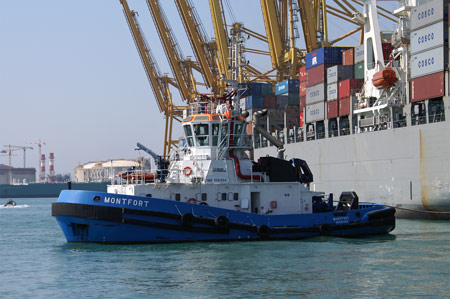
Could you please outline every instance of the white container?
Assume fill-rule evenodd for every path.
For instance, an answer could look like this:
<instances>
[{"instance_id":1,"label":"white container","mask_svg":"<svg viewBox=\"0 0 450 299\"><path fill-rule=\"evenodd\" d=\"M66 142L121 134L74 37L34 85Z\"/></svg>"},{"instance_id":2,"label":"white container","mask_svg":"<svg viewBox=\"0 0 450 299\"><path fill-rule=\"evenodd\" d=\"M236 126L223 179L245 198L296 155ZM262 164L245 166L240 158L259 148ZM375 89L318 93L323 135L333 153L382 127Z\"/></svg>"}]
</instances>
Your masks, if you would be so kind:
<instances>
[{"instance_id":1,"label":"white container","mask_svg":"<svg viewBox=\"0 0 450 299\"><path fill-rule=\"evenodd\" d=\"M364 45L360 45L360 46L355 47L354 52L354 64L356 64L360 63L364 61Z\"/></svg>"},{"instance_id":2,"label":"white container","mask_svg":"<svg viewBox=\"0 0 450 299\"><path fill-rule=\"evenodd\" d=\"M327 87L327 101L333 101L338 99L338 83L334 83L332 84L328 84Z\"/></svg>"},{"instance_id":3,"label":"white container","mask_svg":"<svg viewBox=\"0 0 450 299\"><path fill-rule=\"evenodd\" d=\"M319 102L323 102L326 98L325 84L324 83L320 83L311 87L308 87L306 91L306 105L307 105Z\"/></svg>"},{"instance_id":4,"label":"white container","mask_svg":"<svg viewBox=\"0 0 450 299\"><path fill-rule=\"evenodd\" d=\"M439 47L434 49L419 53L412 56L410 61L411 71L411 77L412 79L423 76L443 71L444 69L444 47Z\"/></svg>"},{"instance_id":5,"label":"white container","mask_svg":"<svg viewBox=\"0 0 450 299\"><path fill-rule=\"evenodd\" d=\"M415 30L432 24L443 20L444 16L444 2L441 0L433 0L416 7L412 9L411 14L411 30Z\"/></svg>"},{"instance_id":6,"label":"white container","mask_svg":"<svg viewBox=\"0 0 450 299\"><path fill-rule=\"evenodd\" d=\"M411 39L410 37L411 47L411 54L414 54L422 52L444 45L444 24L442 21L415 31L411 33Z\"/></svg>"},{"instance_id":7,"label":"white container","mask_svg":"<svg viewBox=\"0 0 450 299\"><path fill-rule=\"evenodd\" d=\"M348 79L353 78L353 73L354 65L336 65L329 68L327 68L327 81L325 81L329 84L332 83L336 83L336 82Z\"/></svg>"},{"instance_id":8,"label":"white container","mask_svg":"<svg viewBox=\"0 0 450 299\"><path fill-rule=\"evenodd\" d=\"M325 105L324 101L319 103L312 104L306 106L306 123L309 123L317 121L324 120L325 114Z\"/></svg>"}]
</instances>

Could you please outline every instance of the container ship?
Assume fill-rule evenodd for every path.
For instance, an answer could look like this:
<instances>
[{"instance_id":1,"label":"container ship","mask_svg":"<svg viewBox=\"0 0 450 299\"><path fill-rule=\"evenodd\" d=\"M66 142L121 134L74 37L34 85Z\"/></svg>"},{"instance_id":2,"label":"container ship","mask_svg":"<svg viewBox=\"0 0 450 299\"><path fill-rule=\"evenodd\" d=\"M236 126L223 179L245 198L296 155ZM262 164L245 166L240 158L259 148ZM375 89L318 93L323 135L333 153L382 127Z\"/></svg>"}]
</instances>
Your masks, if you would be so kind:
<instances>
[{"instance_id":1,"label":"container ship","mask_svg":"<svg viewBox=\"0 0 450 299\"><path fill-rule=\"evenodd\" d=\"M450 219L450 126L446 112L450 109L448 59L448 22L449 10L448 1L436 0L423 3L405 3L393 12L398 18L398 27L388 35L380 32L375 1L366 1L364 13L360 19L365 22L364 43L355 47L324 47L307 54L305 66L299 69L299 78L276 83L274 95L266 84L254 83L240 85L240 106L252 114L265 108L269 110L263 122L265 128L284 145L276 147L249 125L249 129L254 135L255 158L276 154L280 150L288 157L300 157L307 160L314 175L313 189L335 192L339 190L353 190L367 201L396 207L398 218L419 218Z\"/></svg>"}]
</instances>

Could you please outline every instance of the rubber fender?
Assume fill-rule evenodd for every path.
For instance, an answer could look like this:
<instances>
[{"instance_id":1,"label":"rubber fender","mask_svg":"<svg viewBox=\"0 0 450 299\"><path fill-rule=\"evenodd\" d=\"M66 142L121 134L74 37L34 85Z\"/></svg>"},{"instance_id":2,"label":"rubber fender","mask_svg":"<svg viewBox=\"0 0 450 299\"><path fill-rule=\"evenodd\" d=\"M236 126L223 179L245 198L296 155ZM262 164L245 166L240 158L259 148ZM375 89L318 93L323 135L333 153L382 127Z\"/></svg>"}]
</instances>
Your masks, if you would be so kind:
<instances>
[{"instance_id":1,"label":"rubber fender","mask_svg":"<svg viewBox=\"0 0 450 299\"><path fill-rule=\"evenodd\" d=\"M216 227L225 229L229 228L229 221L227 217L222 215L215 218L214 222L216 226Z\"/></svg>"},{"instance_id":2,"label":"rubber fender","mask_svg":"<svg viewBox=\"0 0 450 299\"><path fill-rule=\"evenodd\" d=\"M268 238L270 234L270 228L266 225L261 225L257 227L257 231L258 235L262 238Z\"/></svg>"},{"instance_id":3,"label":"rubber fender","mask_svg":"<svg viewBox=\"0 0 450 299\"><path fill-rule=\"evenodd\" d=\"M187 226L192 226L195 222L195 217L190 213L186 213L181 216L181 221L182 225Z\"/></svg>"},{"instance_id":4,"label":"rubber fender","mask_svg":"<svg viewBox=\"0 0 450 299\"><path fill-rule=\"evenodd\" d=\"M331 235L330 234L331 230L329 225L327 224L321 224L319 227L319 229L320 235L325 236Z\"/></svg>"}]
</instances>

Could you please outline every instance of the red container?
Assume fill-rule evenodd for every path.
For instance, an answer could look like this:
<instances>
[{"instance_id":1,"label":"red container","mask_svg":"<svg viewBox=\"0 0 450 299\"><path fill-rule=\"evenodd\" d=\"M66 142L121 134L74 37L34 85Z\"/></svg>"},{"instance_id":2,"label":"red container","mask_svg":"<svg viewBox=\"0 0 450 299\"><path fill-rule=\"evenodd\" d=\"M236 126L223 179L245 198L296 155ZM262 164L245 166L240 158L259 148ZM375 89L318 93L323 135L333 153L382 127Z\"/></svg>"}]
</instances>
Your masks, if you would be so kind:
<instances>
[{"instance_id":1,"label":"red container","mask_svg":"<svg viewBox=\"0 0 450 299\"><path fill-rule=\"evenodd\" d=\"M300 97L305 96L306 96L306 92L307 86L306 81L302 81L304 82L300 82L300 88L299 93Z\"/></svg>"},{"instance_id":2,"label":"red container","mask_svg":"<svg viewBox=\"0 0 450 299\"><path fill-rule=\"evenodd\" d=\"M338 117L338 111L339 101L330 101L332 102L327 102L327 118L329 119Z\"/></svg>"},{"instance_id":3,"label":"red container","mask_svg":"<svg viewBox=\"0 0 450 299\"><path fill-rule=\"evenodd\" d=\"M321 65L311 68L307 70L307 87L309 87L322 83L326 82L327 74L327 68L333 66L332 64L321 64Z\"/></svg>"},{"instance_id":4,"label":"red container","mask_svg":"<svg viewBox=\"0 0 450 299\"><path fill-rule=\"evenodd\" d=\"M264 108L276 108L276 96L274 95L265 95L264 98Z\"/></svg>"},{"instance_id":5,"label":"red container","mask_svg":"<svg viewBox=\"0 0 450 299\"><path fill-rule=\"evenodd\" d=\"M306 96L301 96L300 99L300 111L301 111L305 108L306 104Z\"/></svg>"},{"instance_id":6,"label":"red container","mask_svg":"<svg viewBox=\"0 0 450 299\"><path fill-rule=\"evenodd\" d=\"M411 102L414 102L431 98L440 97L444 95L445 88L444 79L444 73L442 72L437 73L417 78L411 80Z\"/></svg>"},{"instance_id":7,"label":"red container","mask_svg":"<svg viewBox=\"0 0 450 299\"><path fill-rule=\"evenodd\" d=\"M382 47L383 55L384 60L389 60L389 57L392 52L394 48L391 43L382 43Z\"/></svg>"},{"instance_id":8,"label":"red container","mask_svg":"<svg viewBox=\"0 0 450 299\"><path fill-rule=\"evenodd\" d=\"M299 73L299 81L302 82L307 80L307 75L306 66L302 66L301 68L300 66Z\"/></svg>"},{"instance_id":9,"label":"red container","mask_svg":"<svg viewBox=\"0 0 450 299\"><path fill-rule=\"evenodd\" d=\"M339 99L339 116L346 116L350 114L351 97L345 97L347 98L343 98Z\"/></svg>"},{"instance_id":10,"label":"red container","mask_svg":"<svg viewBox=\"0 0 450 299\"><path fill-rule=\"evenodd\" d=\"M363 85L364 81L364 79L346 79L348 80L341 81L339 82L338 93L339 99L348 97L355 94L355 93L359 92Z\"/></svg>"},{"instance_id":11,"label":"red container","mask_svg":"<svg viewBox=\"0 0 450 299\"><path fill-rule=\"evenodd\" d=\"M302 112L300 112L299 122L299 126L302 127L304 124L304 113Z\"/></svg>"},{"instance_id":12,"label":"red container","mask_svg":"<svg viewBox=\"0 0 450 299\"><path fill-rule=\"evenodd\" d=\"M350 48L350 49L343 51L342 56L342 65L353 65L354 63L354 48Z\"/></svg>"}]
</instances>

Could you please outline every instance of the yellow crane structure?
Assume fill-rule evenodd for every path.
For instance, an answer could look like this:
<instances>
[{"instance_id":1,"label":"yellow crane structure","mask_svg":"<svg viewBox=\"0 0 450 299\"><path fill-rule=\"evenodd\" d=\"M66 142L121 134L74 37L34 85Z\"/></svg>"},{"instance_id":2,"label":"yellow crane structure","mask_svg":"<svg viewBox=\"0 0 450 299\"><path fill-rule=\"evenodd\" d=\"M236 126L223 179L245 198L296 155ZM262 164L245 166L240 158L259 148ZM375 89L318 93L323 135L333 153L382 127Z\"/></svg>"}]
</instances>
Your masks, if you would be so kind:
<instances>
[{"instance_id":1,"label":"yellow crane structure","mask_svg":"<svg viewBox=\"0 0 450 299\"><path fill-rule=\"evenodd\" d=\"M225 90L224 81L222 81L219 75L219 68L217 56L217 47L216 42L210 41L204 29L200 19L191 1L189 0L175 0L181 18L196 58L200 67L202 76L207 87L210 87L213 94L217 96L222 94Z\"/></svg>"},{"instance_id":2,"label":"yellow crane structure","mask_svg":"<svg viewBox=\"0 0 450 299\"><path fill-rule=\"evenodd\" d=\"M137 19L137 12L131 11L126 0L121 0L121 2L125 16L134 40L148 79L160 111L164 113L166 121L163 153L163 157L166 158L170 155L171 148L178 142L172 139L173 120L181 121L183 110L188 106L178 106L173 104L169 86L170 85L177 88L180 86L173 79L166 76L161 76L158 66L145 39Z\"/></svg>"},{"instance_id":3,"label":"yellow crane structure","mask_svg":"<svg viewBox=\"0 0 450 299\"><path fill-rule=\"evenodd\" d=\"M167 19L161 7L159 0L146 0L159 36L177 84L183 100L186 100L188 103L193 101L196 97L198 93L197 91L195 79L193 75L193 68L200 72L202 71L194 62L184 58L180 48Z\"/></svg>"}]
</instances>

